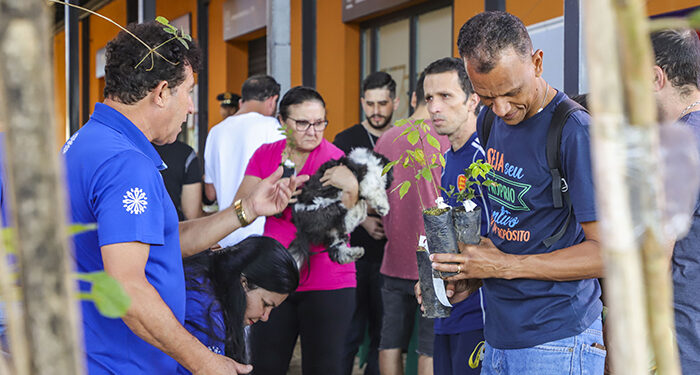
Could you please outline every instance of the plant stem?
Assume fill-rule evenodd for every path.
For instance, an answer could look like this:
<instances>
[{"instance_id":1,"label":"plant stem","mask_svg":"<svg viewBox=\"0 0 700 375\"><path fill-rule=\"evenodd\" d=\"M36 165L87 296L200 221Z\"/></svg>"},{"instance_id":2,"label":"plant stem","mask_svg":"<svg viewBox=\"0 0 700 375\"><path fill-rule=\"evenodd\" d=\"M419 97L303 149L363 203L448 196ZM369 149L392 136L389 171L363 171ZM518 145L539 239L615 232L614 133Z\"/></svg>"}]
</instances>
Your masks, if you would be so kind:
<instances>
[{"instance_id":1,"label":"plant stem","mask_svg":"<svg viewBox=\"0 0 700 375\"><path fill-rule=\"evenodd\" d=\"M113 24L133 37L147 48L149 49L149 53L145 56L147 56L152 53L154 53L169 63L173 65L179 64L170 61L157 51L131 32L124 27L109 18L89 9L73 4L64 1L58 0L47 0L47 1L60 4L65 5L76 8L94 15L104 19Z\"/></svg>"}]
</instances>

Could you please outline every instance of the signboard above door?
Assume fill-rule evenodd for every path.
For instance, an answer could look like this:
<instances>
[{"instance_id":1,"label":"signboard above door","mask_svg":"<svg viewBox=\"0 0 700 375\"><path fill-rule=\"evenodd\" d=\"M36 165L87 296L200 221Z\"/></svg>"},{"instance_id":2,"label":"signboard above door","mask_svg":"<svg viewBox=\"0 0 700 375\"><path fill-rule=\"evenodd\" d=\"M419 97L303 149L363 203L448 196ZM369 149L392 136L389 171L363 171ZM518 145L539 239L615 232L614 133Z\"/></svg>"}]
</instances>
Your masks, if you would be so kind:
<instances>
[{"instance_id":1,"label":"signboard above door","mask_svg":"<svg viewBox=\"0 0 700 375\"><path fill-rule=\"evenodd\" d=\"M226 0L223 5L223 39L226 41L265 27L266 26L267 0Z\"/></svg>"}]
</instances>

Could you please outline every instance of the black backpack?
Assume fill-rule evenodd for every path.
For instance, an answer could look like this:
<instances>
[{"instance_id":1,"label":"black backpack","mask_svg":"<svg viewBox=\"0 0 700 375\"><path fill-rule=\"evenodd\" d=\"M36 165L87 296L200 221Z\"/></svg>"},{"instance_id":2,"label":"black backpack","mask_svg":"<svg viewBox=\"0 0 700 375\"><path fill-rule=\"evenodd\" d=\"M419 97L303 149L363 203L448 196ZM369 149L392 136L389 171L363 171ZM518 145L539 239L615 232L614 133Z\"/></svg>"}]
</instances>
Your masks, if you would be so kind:
<instances>
[{"instance_id":1,"label":"black backpack","mask_svg":"<svg viewBox=\"0 0 700 375\"><path fill-rule=\"evenodd\" d=\"M552 178L552 190L553 204L555 208L566 208L568 212L567 218L563 226L553 235L547 238L543 242L546 247L550 247L560 239L564 234L574 213L568 193L568 186L565 175L561 167L560 152L562 132L564 126L571 114L577 111L584 111L588 113L586 109L571 99L567 98L556 106L547 134L546 149L547 160ZM491 109L487 109L484 117L482 129L478 135L481 145L486 149L488 140L493 124L495 116Z\"/></svg>"}]
</instances>

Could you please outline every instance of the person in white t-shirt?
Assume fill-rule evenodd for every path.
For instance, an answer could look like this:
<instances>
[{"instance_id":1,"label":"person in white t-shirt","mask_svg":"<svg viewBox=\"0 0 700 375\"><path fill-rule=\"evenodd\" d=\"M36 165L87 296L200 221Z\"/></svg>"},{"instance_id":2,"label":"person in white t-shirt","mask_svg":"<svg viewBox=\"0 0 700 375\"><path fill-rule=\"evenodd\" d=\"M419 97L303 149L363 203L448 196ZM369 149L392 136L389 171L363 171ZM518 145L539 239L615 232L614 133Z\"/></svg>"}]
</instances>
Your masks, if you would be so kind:
<instances>
[{"instance_id":1,"label":"person in white t-shirt","mask_svg":"<svg viewBox=\"0 0 700 375\"><path fill-rule=\"evenodd\" d=\"M280 92L280 86L273 77L266 75L256 75L248 78L242 86L240 110L234 115L226 118L210 130L206 141L204 157L205 165L205 191L207 199L218 202L219 211L225 209L231 205L242 180L249 160L253 154L262 144L274 142L283 138L278 120L274 117ZM235 231L219 242L222 247L231 246L249 236L262 234L265 221L264 217L260 217L248 226Z\"/></svg>"}]
</instances>

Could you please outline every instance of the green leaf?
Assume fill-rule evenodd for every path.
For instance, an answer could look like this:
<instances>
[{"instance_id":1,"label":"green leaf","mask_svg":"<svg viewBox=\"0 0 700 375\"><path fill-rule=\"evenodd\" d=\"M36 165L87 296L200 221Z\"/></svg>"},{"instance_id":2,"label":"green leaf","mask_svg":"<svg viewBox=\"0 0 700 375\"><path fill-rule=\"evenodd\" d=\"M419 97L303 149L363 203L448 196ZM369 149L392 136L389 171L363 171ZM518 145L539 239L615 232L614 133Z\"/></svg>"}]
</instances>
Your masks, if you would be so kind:
<instances>
[{"instance_id":1,"label":"green leaf","mask_svg":"<svg viewBox=\"0 0 700 375\"><path fill-rule=\"evenodd\" d=\"M163 28L163 30L167 33L175 35L177 34L177 31L173 31L172 29L165 27L167 28Z\"/></svg>"},{"instance_id":2,"label":"green leaf","mask_svg":"<svg viewBox=\"0 0 700 375\"><path fill-rule=\"evenodd\" d=\"M104 271L99 272L75 274L75 277L80 280L87 281L92 283L91 290L89 293L81 293L80 297L94 302L98 310L103 316L111 318L118 318L124 316L131 304L131 300L117 280L113 278Z\"/></svg>"},{"instance_id":3,"label":"green leaf","mask_svg":"<svg viewBox=\"0 0 700 375\"><path fill-rule=\"evenodd\" d=\"M430 172L430 168L424 168L421 173L424 179L429 182L432 181L432 173Z\"/></svg>"},{"instance_id":4,"label":"green leaf","mask_svg":"<svg viewBox=\"0 0 700 375\"><path fill-rule=\"evenodd\" d=\"M407 155L403 162L403 167L406 168L410 165L410 160L408 156Z\"/></svg>"},{"instance_id":5,"label":"green leaf","mask_svg":"<svg viewBox=\"0 0 700 375\"><path fill-rule=\"evenodd\" d=\"M92 231L97 229L97 224L95 223L82 223L78 224L74 224L70 225L68 229L69 235L75 235L80 234L86 232Z\"/></svg>"},{"instance_id":6,"label":"green leaf","mask_svg":"<svg viewBox=\"0 0 700 375\"><path fill-rule=\"evenodd\" d=\"M413 130L412 129L411 127L406 127L402 132L400 135L400 136L404 136Z\"/></svg>"},{"instance_id":7,"label":"green leaf","mask_svg":"<svg viewBox=\"0 0 700 375\"><path fill-rule=\"evenodd\" d=\"M162 16L157 16L155 20L160 23L164 25L169 26L169 22L168 19Z\"/></svg>"},{"instance_id":8,"label":"green leaf","mask_svg":"<svg viewBox=\"0 0 700 375\"><path fill-rule=\"evenodd\" d=\"M189 49L189 46L187 42L182 38L178 37L177 40L181 42L185 47L187 49Z\"/></svg>"},{"instance_id":9,"label":"green leaf","mask_svg":"<svg viewBox=\"0 0 700 375\"><path fill-rule=\"evenodd\" d=\"M392 161L388 163L387 164L383 169L382 174L383 175L387 174L393 167L394 166L400 162L400 159L394 161Z\"/></svg>"},{"instance_id":10,"label":"green leaf","mask_svg":"<svg viewBox=\"0 0 700 375\"><path fill-rule=\"evenodd\" d=\"M427 134L426 137L428 143L432 146L439 151L441 151L440 143L439 142L435 137L430 134Z\"/></svg>"},{"instance_id":11,"label":"green leaf","mask_svg":"<svg viewBox=\"0 0 700 375\"><path fill-rule=\"evenodd\" d=\"M395 122L394 126L400 127L405 125L409 122L408 121L407 119L400 119Z\"/></svg>"},{"instance_id":12,"label":"green leaf","mask_svg":"<svg viewBox=\"0 0 700 375\"><path fill-rule=\"evenodd\" d=\"M423 122L421 125L422 130L426 133L428 133L430 130L430 126L427 122Z\"/></svg>"},{"instance_id":13,"label":"green leaf","mask_svg":"<svg viewBox=\"0 0 700 375\"><path fill-rule=\"evenodd\" d=\"M700 25L700 9L698 9L690 14L688 18L689 22L691 23L692 27L697 28L698 25Z\"/></svg>"},{"instance_id":14,"label":"green leaf","mask_svg":"<svg viewBox=\"0 0 700 375\"><path fill-rule=\"evenodd\" d=\"M404 181L401 185L399 192L400 198L402 199L408 191L410 189L411 185L410 181Z\"/></svg>"},{"instance_id":15,"label":"green leaf","mask_svg":"<svg viewBox=\"0 0 700 375\"><path fill-rule=\"evenodd\" d=\"M16 254L16 248L14 235L13 228L9 227L5 228L2 228L2 239L5 251L5 253L12 254Z\"/></svg>"},{"instance_id":16,"label":"green leaf","mask_svg":"<svg viewBox=\"0 0 700 375\"><path fill-rule=\"evenodd\" d=\"M443 155L441 154L439 154L439 157L440 165L444 168L446 164L446 161Z\"/></svg>"},{"instance_id":17,"label":"green leaf","mask_svg":"<svg viewBox=\"0 0 700 375\"><path fill-rule=\"evenodd\" d=\"M494 186L492 187L498 186L498 183L494 181L490 180L487 180L482 183L481 184L481 185L489 187Z\"/></svg>"},{"instance_id":18,"label":"green leaf","mask_svg":"<svg viewBox=\"0 0 700 375\"><path fill-rule=\"evenodd\" d=\"M420 137L420 133L419 130L414 130L410 132L407 137L408 142L412 145L416 145Z\"/></svg>"},{"instance_id":19,"label":"green leaf","mask_svg":"<svg viewBox=\"0 0 700 375\"><path fill-rule=\"evenodd\" d=\"M477 179L479 176L480 169L478 168L472 168L471 171L471 177L475 179Z\"/></svg>"},{"instance_id":20,"label":"green leaf","mask_svg":"<svg viewBox=\"0 0 700 375\"><path fill-rule=\"evenodd\" d=\"M426 163L425 159L425 155L422 149L417 149L414 156L415 160L421 165L425 165Z\"/></svg>"},{"instance_id":21,"label":"green leaf","mask_svg":"<svg viewBox=\"0 0 700 375\"><path fill-rule=\"evenodd\" d=\"M192 39L191 35L187 34L184 34L182 37L187 40L187 41L192 42Z\"/></svg>"}]
</instances>

